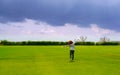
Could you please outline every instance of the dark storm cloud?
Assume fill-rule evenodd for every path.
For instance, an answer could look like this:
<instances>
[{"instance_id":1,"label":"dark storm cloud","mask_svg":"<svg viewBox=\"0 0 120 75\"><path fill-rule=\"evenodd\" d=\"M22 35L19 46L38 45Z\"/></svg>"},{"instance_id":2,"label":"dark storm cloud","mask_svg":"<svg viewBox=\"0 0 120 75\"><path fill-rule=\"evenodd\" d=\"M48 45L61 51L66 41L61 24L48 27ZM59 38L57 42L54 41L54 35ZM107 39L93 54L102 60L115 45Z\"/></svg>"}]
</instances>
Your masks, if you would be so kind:
<instances>
[{"instance_id":1,"label":"dark storm cloud","mask_svg":"<svg viewBox=\"0 0 120 75\"><path fill-rule=\"evenodd\" d=\"M12 21L21 21L25 19L26 18L28 18L37 20L44 21L53 25L64 25L64 23L68 23L79 24L86 26L93 23L96 24L100 25L100 27L103 27L112 29L119 30L120 22L119 24L120 19L120 15L119 4L120 1L118 0L110 0L112 1L104 0L0 0L0 20L1 22Z\"/></svg>"}]
</instances>

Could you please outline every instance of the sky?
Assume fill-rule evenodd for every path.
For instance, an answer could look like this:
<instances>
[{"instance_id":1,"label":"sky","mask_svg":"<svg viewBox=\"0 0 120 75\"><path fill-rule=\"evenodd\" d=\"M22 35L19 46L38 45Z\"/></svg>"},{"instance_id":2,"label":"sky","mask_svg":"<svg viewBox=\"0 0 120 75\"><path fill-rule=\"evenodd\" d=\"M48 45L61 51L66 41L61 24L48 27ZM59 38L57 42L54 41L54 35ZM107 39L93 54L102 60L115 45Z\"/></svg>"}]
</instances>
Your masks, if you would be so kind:
<instances>
[{"instance_id":1,"label":"sky","mask_svg":"<svg viewBox=\"0 0 120 75\"><path fill-rule=\"evenodd\" d=\"M75 39L79 39L81 35L82 36L87 37L87 41L99 41L100 38L105 36L106 37L110 38L110 40L115 41L120 41L120 37L119 39L120 33L120 9L119 11L120 4L120 0L0 0L0 40L20 41L33 40L37 40L41 41L42 40L47 41L51 40L52 41L65 41Z\"/></svg>"}]
</instances>

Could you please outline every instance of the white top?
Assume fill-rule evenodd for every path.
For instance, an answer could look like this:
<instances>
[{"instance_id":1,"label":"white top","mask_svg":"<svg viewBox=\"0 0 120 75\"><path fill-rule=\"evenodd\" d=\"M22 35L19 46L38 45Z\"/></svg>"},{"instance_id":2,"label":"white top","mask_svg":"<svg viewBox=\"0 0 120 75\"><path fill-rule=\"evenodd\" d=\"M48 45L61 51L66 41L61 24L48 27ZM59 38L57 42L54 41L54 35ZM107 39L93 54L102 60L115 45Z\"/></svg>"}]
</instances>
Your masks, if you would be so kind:
<instances>
[{"instance_id":1,"label":"white top","mask_svg":"<svg viewBox=\"0 0 120 75\"><path fill-rule=\"evenodd\" d=\"M68 46L70 46L70 50L74 50L75 46L75 40L73 43Z\"/></svg>"}]
</instances>

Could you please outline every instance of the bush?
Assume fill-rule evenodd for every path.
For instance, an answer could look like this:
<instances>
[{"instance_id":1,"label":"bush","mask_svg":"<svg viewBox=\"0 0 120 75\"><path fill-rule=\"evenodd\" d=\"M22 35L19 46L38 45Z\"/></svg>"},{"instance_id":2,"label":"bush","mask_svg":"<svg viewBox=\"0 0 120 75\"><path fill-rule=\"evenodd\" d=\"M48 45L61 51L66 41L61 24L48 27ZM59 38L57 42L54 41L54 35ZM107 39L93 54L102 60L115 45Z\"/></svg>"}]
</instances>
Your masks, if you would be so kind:
<instances>
[{"instance_id":1,"label":"bush","mask_svg":"<svg viewBox=\"0 0 120 75\"><path fill-rule=\"evenodd\" d=\"M13 42L5 40L2 40L0 43L0 45L67 45L67 42L51 41L25 41L17 42ZM97 43L93 42L88 42L90 41L86 42L76 42L75 45L120 45L120 42L95 42Z\"/></svg>"},{"instance_id":2,"label":"bush","mask_svg":"<svg viewBox=\"0 0 120 75\"><path fill-rule=\"evenodd\" d=\"M66 45L67 43L68 42L63 42L51 41L28 41L16 42L12 42L5 40L4 40L0 42L1 45Z\"/></svg>"},{"instance_id":3,"label":"bush","mask_svg":"<svg viewBox=\"0 0 120 75\"><path fill-rule=\"evenodd\" d=\"M119 42L97 42L96 45L119 45Z\"/></svg>"},{"instance_id":4,"label":"bush","mask_svg":"<svg viewBox=\"0 0 120 75\"><path fill-rule=\"evenodd\" d=\"M95 45L95 42L78 42L74 45Z\"/></svg>"}]
</instances>

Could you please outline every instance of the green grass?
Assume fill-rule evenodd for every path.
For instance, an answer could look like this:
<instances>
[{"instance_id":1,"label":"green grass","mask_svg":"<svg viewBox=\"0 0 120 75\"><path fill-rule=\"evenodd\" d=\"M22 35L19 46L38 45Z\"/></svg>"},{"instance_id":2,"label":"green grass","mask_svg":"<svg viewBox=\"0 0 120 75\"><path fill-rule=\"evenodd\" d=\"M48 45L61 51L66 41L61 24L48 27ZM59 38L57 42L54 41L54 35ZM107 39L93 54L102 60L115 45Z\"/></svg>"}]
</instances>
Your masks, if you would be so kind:
<instances>
[{"instance_id":1,"label":"green grass","mask_svg":"<svg viewBox=\"0 0 120 75\"><path fill-rule=\"evenodd\" d=\"M120 46L76 46L75 55L75 60L72 62L70 62L69 57L69 48L65 48L62 46L0 46L0 75L120 75Z\"/></svg>"}]
</instances>

